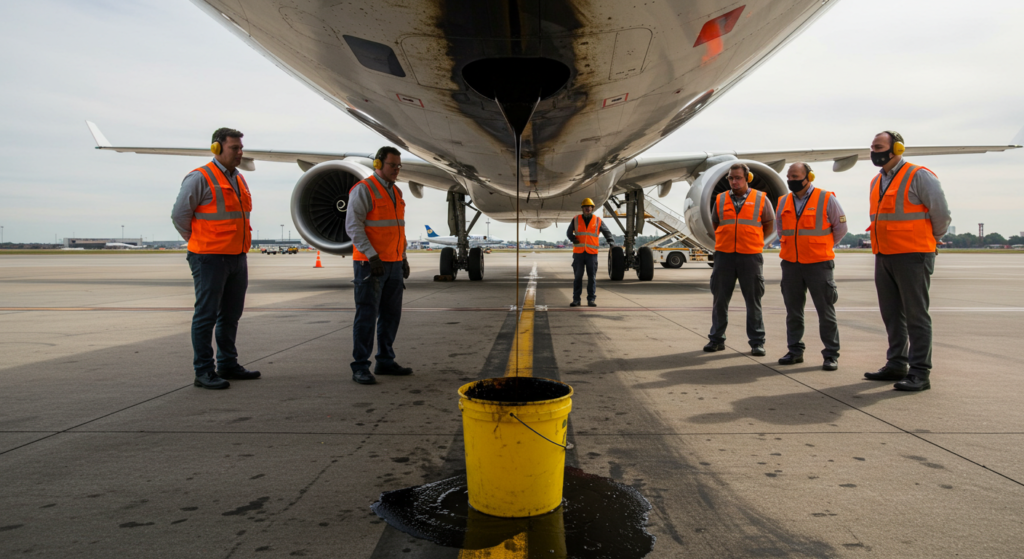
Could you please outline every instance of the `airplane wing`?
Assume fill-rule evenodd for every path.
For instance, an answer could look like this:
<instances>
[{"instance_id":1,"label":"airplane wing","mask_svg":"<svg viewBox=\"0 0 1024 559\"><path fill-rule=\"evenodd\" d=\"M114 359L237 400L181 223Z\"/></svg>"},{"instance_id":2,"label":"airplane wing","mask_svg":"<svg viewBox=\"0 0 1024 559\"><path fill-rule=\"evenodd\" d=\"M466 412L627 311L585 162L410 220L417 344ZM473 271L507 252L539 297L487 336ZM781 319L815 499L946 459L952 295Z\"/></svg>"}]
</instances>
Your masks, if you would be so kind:
<instances>
[{"instance_id":1,"label":"airplane wing","mask_svg":"<svg viewBox=\"0 0 1024 559\"><path fill-rule=\"evenodd\" d=\"M254 160L289 163L295 163L305 172L317 164L329 161L352 159L372 169L373 154L369 153L294 152L290 151L244 149L243 161L239 166L242 170L250 172L255 171ZM400 182L408 182L414 196L422 199L422 186L426 186L446 192L458 184L450 174L422 160L413 159L403 161ZM124 153L209 157L213 156L208 148L139 147L113 146L103 134L95 123L86 121L99 150L108 150Z\"/></svg>"},{"instance_id":2,"label":"airplane wing","mask_svg":"<svg viewBox=\"0 0 1024 559\"><path fill-rule=\"evenodd\" d=\"M693 177L712 165L732 158L757 161L765 164L777 172L782 173L787 162L803 161L809 163L833 160L833 171L842 172L851 169L859 160L870 160L869 148L816 148L779 151L734 151L686 153L668 156L639 156L627 162L625 172L616 186L620 192L652 185L662 185L666 194L672 181L685 180ZM906 147L905 155L910 156L969 154L1004 151L1023 147L1015 143L1003 145L919 146ZM1024 140L1024 130L1018 135ZM1020 141L1015 137L1014 142Z\"/></svg>"},{"instance_id":3,"label":"airplane wing","mask_svg":"<svg viewBox=\"0 0 1024 559\"><path fill-rule=\"evenodd\" d=\"M767 164L780 172L787 161L804 161L809 163L833 160L833 171L840 172L848 170L854 166L858 160L870 160L870 150L866 148L826 148L824 149L803 149L783 151L768 151L736 152L737 158L753 160ZM1020 145L1006 144L1008 145L972 145L950 146L906 146L905 156L916 156L974 154L992 152L999 152L1023 147Z\"/></svg>"}]
</instances>

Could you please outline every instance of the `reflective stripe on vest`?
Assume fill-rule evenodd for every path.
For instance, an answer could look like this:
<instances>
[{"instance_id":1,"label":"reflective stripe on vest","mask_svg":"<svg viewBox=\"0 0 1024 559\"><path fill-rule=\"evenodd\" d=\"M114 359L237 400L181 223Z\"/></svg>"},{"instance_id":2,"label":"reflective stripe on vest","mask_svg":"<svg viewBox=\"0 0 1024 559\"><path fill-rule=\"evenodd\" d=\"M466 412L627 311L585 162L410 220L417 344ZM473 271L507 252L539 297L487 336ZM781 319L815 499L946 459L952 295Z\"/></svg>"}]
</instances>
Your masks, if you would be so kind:
<instances>
[{"instance_id":1,"label":"reflective stripe on vest","mask_svg":"<svg viewBox=\"0 0 1024 559\"><path fill-rule=\"evenodd\" d=\"M601 224L601 218L595 215L592 215L589 226L585 223L582 213L576 217L575 231L574 233L578 242L573 245L573 252L579 254L585 253L590 254L598 254Z\"/></svg>"},{"instance_id":2,"label":"reflective stripe on vest","mask_svg":"<svg viewBox=\"0 0 1024 559\"><path fill-rule=\"evenodd\" d=\"M715 232L715 250L727 253L758 254L763 252L764 234L761 221L762 209L766 201L765 192L751 189L754 200L750 200L749 193L737 215L734 203L730 200L730 190L720 193L716 201L716 208L719 219L719 224Z\"/></svg>"},{"instance_id":3,"label":"reflective stripe on vest","mask_svg":"<svg viewBox=\"0 0 1024 559\"><path fill-rule=\"evenodd\" d=\"M406 244L404 212L405 205L401 192L397 185L393 186L394 202L388 194L385 187L374 174L353 186L350 190L350 194L360 185L364 185L370 193L373 205L372 209L365 215L364 230L370 243L381 260L387 262L397 262L403 259ZM357 261L367 261L368 257L353 245L353 259Z\"/></svg>"},{"instance_id":4,"label":"reflective stripe on vest","mask_svg":"<svg viewBox=\"0 0 1024 559\"><path fill-rule=\"evenodd\" d=\"M872 252L876 254L928 253L936 251L936 243L927 207L922 204L911 204L909 197L909 188L915 175L920 171L932 172L927 168L906 162L895 175L884 193L881 192L881 174L875 176L871 183L870 206Z\"/></svg>"},{"instance_id":5,"label":"reflective stripe on vest","mask_svg":"<svg viewBox=\"0 0 1024 559\"><path fill-rule=\"evenodd\" d=\"M790 262L797 262L806 264L834 260L832 226L827 217L827 206L832 193L813 187L802 212L798 216L795 205L795 194L788 194L780 201L778 218L782 227L780 237L781 244L780 257Z\"/></svg>"},{"instance_id":6,"label":"reflective stripe on vest","mask_svg":"<svg viewBox=\"0 0 1024 559\"><path fill-rule=\"evenodd\" d=\"M192 220L192 230L188 245L188 251L198 254L238 254L247 253L251 246L251 230L249 219L252 206L251 195L246 182L241 174L237 174L238 194L216 163L212 162L195 170L201 173L211 191L212 201L196 208Z\"/></svg>"}]
</instances>

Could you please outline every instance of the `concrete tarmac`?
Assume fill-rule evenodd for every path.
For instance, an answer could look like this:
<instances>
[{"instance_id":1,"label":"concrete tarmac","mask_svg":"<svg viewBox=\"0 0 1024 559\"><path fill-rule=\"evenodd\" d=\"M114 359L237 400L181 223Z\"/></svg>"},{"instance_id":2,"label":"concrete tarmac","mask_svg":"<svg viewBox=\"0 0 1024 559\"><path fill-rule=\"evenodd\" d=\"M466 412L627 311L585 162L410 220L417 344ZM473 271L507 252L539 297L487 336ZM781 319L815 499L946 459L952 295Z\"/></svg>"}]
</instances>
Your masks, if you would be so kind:
<instances>
[{"instance_id":1,"label":"concrete tarmac","mask_svg":"<svg viewBox=\"0 0 1024 559\"><path fill-rule=\"evenodd\" d=\"M324 257L325 269L313 269L314 256L249 256L250 288L238 335L241 361L264 378L235 382L224 392L192 387L190 328L193 287L184 254L0 256L0 557L469 557L464 553L411 538L383 523L368 509L381 492L436 481L464 469L456 389L464 382L504 374L514 322L516 255L489 254L484 282L435 283L437 252L414 255L396 349L399 363L416 369L412 377L383 377L372 387L350 381L352 302L351 259ZM744 335L742 297L735 293L726 352L703 353L710 322L709 268L701 262L676 270L656 269L654 282L609 282L601 255L597 309L571 309L570 253L525 253L518 260L521 278L537 267L534 375L560 378L574 387L570 463L637 488L653 504L648 530L658 538L650 557L1014 557L1024 549L1024 413L1020 359L1024 321L1024 254L940 254L931 285L935 348L932 390L905 394L861 376L885 363L886 336L875 297L871 254L840 254L836 269L842 354L837 372L822 372L814 308L809 304L806 363L784 368L776 360L787 352L778 255L765 254L767 357L751 357Z\"/></svg>"}]
</instances>

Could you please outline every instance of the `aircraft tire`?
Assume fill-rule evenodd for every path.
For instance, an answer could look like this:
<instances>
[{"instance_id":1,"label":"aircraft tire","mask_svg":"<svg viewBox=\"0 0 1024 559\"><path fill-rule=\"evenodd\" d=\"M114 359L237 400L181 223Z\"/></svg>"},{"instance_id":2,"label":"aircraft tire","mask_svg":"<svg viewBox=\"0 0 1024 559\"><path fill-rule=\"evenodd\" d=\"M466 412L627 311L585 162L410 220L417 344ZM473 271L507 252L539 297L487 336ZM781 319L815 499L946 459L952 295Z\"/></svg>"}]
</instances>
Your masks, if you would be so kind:
<instances>
[{"instance_id":1,"label":"aircraft tire","mask_svg":"<svg viewBox=\"0 0 1024 559\"><path fill-rule=\"evenodd\" d=\"M458 271L455 250L453 247L446 247L441 250L440 259L440 275L456 277Z\"/></svg>"},{"instance_id":2,"label":"aircraft tire","mask_svg":"<svg viewBox=\"0 0 1024 559\"><path fill-rule=\"evenodd\" d=\"M653 252L650 247L641 247L638 251L638 267L636 271L638 279L641 281L649 281L653 280L654 270L654 261Z\"/></svg>"},{"instance_id":3,"label":"aircraft tire","mask_svg":"<svg viewBox=\"0 0 1024 559\"><path fill-rule=\"evenodd\" d=\"M470 281L482 281L484 274L484 257L483 250L479 247L470 249L469 253L468 272Z\"/></svg>"},{"instance_id":4,"label":"aircraft tire","mask_svg":"<svg viewBox=\"0 0 1024 559\"><path fill-rule=\"evenodd\" d=\"M613 281L620 281L623 279L625 271L625 258L623 248L618 246L614 246L609 249L607 267L608 269L609 279Z\"/></svg>"}]
</instances>

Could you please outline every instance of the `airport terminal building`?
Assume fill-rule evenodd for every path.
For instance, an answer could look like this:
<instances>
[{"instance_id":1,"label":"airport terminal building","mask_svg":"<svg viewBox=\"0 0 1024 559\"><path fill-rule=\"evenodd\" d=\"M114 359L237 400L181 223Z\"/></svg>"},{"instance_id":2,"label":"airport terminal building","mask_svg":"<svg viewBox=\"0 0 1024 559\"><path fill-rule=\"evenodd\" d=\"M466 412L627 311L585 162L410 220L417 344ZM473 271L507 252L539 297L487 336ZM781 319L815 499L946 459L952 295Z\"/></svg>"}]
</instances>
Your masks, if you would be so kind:
<instances>
[{"instance_id":1,"label":"airport terminal building","mask_svg":"<svg viewBox=\"0 0 1024 559\"><path fill-rule=\"evenodd\" d=\"M104 249L108 243L122 243L128 245L132 245L140 247L144 244L142 238L64 238L64 248L102 249Z\"/></svg>"}]
</instances>

